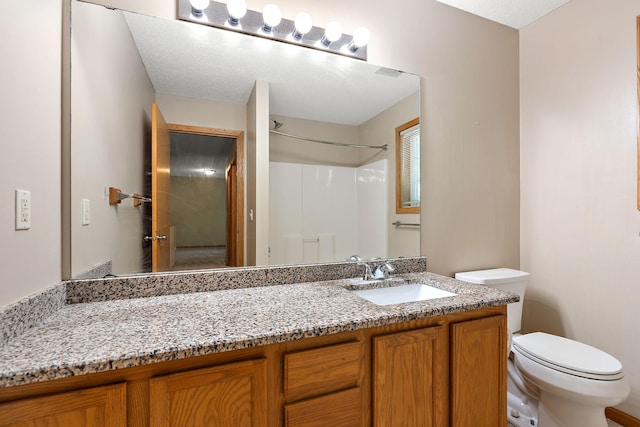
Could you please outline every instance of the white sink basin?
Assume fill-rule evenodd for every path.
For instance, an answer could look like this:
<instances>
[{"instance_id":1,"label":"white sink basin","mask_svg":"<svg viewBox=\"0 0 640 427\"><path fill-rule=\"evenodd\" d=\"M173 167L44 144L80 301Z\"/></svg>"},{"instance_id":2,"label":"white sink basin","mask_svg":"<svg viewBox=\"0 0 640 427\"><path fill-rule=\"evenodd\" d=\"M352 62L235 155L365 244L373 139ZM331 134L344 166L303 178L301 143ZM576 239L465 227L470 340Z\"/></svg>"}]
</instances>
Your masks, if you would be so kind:
<instances>
[{"instance_id":1,"label":"white sink basin","mask_svg":"<svg viewBox=\"0 0 640 427\"><path fill-rule=\"evenodd\" d=\"M457 295L457 294L427 285L421 284L408 284L398 286L352 291L357 295L380 306L442 298Z\"/></svg>"}]
</instances>

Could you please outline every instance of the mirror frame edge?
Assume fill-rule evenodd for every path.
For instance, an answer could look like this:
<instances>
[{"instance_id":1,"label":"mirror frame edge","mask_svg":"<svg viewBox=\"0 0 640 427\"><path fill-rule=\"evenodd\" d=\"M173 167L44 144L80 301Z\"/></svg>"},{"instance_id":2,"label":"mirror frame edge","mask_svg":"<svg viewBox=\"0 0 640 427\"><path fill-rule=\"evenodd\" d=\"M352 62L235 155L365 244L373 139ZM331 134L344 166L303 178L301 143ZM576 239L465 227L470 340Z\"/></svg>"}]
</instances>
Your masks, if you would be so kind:
<instances>
[{"instance_id":1,"label":"mirror frame edge","mask_svg":"<svg viewBox=\"0 0 640 427\"><path fill-rule=\"evenodd\" d=\"M637 130L636 128L637 138L637 210L640 211L640 16L636 16L636 32L637 38L636 42L637 54L637 102L636 106L638 107L636 113L637 113L636 122Z\"/></svg>"},{"instance_id":2,"label":"mirror frame edge","mask_svg":"<svg viewBox=\"0 0 640 427\"><path fill-rule=\"evenodd\" d=\"M61 73L61 191L61 280L71 280L71 159L71 0L62 0Z\"/></svg>"}]
</instances>

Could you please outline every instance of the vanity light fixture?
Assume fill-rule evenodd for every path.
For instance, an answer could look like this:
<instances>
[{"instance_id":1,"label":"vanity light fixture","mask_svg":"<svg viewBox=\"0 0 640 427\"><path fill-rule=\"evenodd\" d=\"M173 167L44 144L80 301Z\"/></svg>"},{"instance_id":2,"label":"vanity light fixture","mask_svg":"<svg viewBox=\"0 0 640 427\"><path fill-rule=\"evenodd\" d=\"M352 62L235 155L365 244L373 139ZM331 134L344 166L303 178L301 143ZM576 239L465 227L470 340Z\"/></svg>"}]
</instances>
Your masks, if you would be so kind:
<instances>
[{"instance_id":1,"label":"vanity light fixture","mask_svg":"<svg viewBox=\"0 0 640 427\"><path fill-rule=\"evenodd\" d=\"M244 17L247 12L247 8L245 0L227 0L228 21L230 25L234 26L238 25L240 19ZM206 1L209 2L209 0Z\"/></svg>"},{"instance_id":2,"label":"vanity light fixture","mask_svg":"<svg viewBox=\"0 0 640 427\"><path fill-rule=\"evenodd\" d=\"M283 18L280 10L275 4L268 4L261 13L247 8L246 0L226 0L226 3L207 0L178 0L178 19L195 23L243 33L324 51L367 61L367 45L369 41L369 31L363 28L358 28L353 36L343 34L341 25L335 21L328 22L326 29L313 26L311 16L304 12L299 13L294 20Z\"/></svg>"},{"instance_id":3,"label":"vanity light fixture","mask_svg":"<svg viewBox=\"0 0 640 427\"><path fill-rule=\"evenodd\" d=\"M203 171L205 176L211 176L215 175L215 172L217 172L213 169L204 169Z\"/></svg>"}]
</instances>

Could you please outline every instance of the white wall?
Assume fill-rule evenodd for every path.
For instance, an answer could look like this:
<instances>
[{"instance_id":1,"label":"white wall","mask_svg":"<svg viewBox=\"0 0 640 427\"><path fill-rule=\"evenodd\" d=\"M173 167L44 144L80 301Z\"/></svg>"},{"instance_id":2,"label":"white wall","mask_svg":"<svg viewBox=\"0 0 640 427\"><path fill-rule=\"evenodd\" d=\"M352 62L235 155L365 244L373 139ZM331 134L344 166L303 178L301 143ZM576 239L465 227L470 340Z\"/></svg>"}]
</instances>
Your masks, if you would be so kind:
<instances>
[{"instance_id":1,"label":"white wall","mask_svg":"<svg viewBox=\"0 0 640 427\"><path fill-rule=\"evenodd\" d=\"M561 334L601 348L620 360L632 385L632 395L620 408L640 418L640 311L637 306L640 295L640 215L636 208L637 161L636 16L640 14L640 4L635 0L574 0L521 31L521 195L521 267L532 274L524 309L524 328Z\"/></svg>"},{"instance_id":2,"label":"white wall","mask_svg":"<svg viewBox=\"0 0 640 427\"><path fill-rule=\"evenodd\" d=\"M0 70L0 126L1 132L0 152L0 307L60 281L61 273L60 157L61 108L60 104L61 56L60 44L61 24L61 7L59 2L47 0L26 0L3 4L3 11L0 15L0 55L2 59ZM31 190L32 204L31 230L15 231L14 189Z\"/></svg>"}]
</instances>

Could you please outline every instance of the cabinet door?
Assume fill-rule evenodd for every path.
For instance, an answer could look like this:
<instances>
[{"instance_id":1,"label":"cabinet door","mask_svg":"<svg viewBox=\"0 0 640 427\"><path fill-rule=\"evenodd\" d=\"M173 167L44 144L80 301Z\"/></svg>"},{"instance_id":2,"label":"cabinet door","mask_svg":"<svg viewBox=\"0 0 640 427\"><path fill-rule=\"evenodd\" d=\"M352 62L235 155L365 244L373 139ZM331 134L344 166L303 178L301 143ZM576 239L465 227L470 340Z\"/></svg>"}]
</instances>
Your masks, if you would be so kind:
<instances>
[{"instance_id":1,"label":"cabinet door","mask_svg":"<svg viewBox=\"0 0 640 427\"><path fill-rule=\"evenodd\" d=\"M252 427L267 426L266 402L267 398L266 373L266 359L256 359L157 377L150 380L150 397L151 427L167 427L171 426L190 427L202 426L231 427Z\"/></svg>"},{"instance_id":2,"label":"cabinet door","mask_svg":"<svg viewBox=\"0 0 640 427\"><path fill-rule=\"evenodd\" d=\"M506 317L501 315L481 319L452 324L451 384L452 396L451 406L453 427L506 427L506 393L507 389L506 378Z\"/></svg>"},{"instance_id":3,"label":"cabinet door","mask_svg":"<svg viewBox=\"0 0 640 427\"><path fill-rule=\"evenodd\" d=\"M377 427L397 426L410 427L440 427L447 424L446 412L448 396L447 383L446 347L443 327L439 326L374 337L373 386L373 424Z\"/></svg>"},{"instance_id":4,"label":"cabinet door","mask_svg":"<svg viewBox=\"0 0 640 427\"><path fill-rule=\"evenodd\" d=\"M126 383L81 390L42 397L21 400L0 405L0 426L25 427L126 427Z\"/></svg>"}]
</instances>

